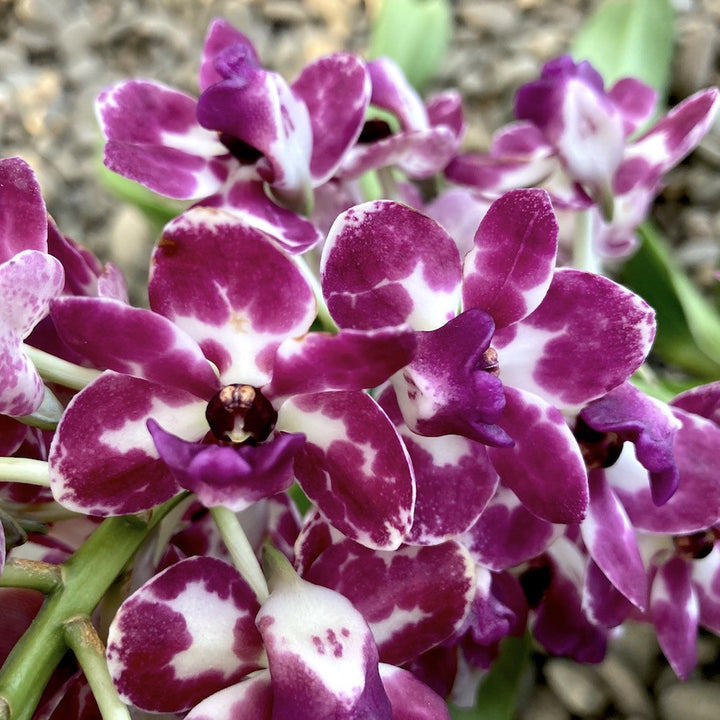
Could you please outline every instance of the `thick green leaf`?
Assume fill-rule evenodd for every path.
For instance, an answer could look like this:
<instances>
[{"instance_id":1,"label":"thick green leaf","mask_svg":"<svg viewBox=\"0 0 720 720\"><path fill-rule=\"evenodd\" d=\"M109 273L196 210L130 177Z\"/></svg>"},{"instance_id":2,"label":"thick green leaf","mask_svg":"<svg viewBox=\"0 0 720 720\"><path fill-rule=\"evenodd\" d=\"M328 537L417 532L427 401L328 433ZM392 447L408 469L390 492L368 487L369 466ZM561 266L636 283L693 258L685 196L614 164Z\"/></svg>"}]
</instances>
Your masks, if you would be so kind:
<instances>
[{"instance_id":1,"label":"thick green leaf","mask_svg":"<svg viewBox=\"0 0 720 720\"><path fill-rule=\"evenodd\" d=\"M650 223L646 222L640 228L642 243L637 253L625 263L619 275L621 282L644 298L657 312L657 332L653 352L669 365L694 375L700 380L708 381L720 378L720 318L715 308L707 301L675 262L666 241Z\"/></svg>"},{"instance_id":2,"label":"thick green leaf","mask_svg":"<svg viewBox=\"0 0 720 720\"><path fill-rule=\"evenodd\" d=\"M528 666L531 644L531 633L527 632L521 637L507 637L502 643L499 655L481 682L478 692L475 708L468 710L451 706L450 709L453 720L512 720L516 709L518 691L522 678Z\"/></svg>"},{"instance_id":3,"label":"thick green leaf","mask_svg":"<svg viewBox=\"0 0 720 720\"><path fill-rule=\"evenodd\" d=\"M446 0L382 0L379 12L371 28L368 56L371 58L388 57L396 61L405 73L410 83L419 90L432 78L443 59L449 43L452 30L452 15L450 3Z\"/></svg>"},{"instance_id":4,"label":"thick green leaf","mask_svg":"<svg viewBox=\"0 0 720 720\"><path fill-rule=\"evenodd\" d=\"M576 60L589 60L601 74L608 85L623 77L636 77L655 88L662 100L667 96L673 50L674 26L674 12L670 0L606 0L598 8L577 34L570 50Z\"/></svg>"}]
</instances>

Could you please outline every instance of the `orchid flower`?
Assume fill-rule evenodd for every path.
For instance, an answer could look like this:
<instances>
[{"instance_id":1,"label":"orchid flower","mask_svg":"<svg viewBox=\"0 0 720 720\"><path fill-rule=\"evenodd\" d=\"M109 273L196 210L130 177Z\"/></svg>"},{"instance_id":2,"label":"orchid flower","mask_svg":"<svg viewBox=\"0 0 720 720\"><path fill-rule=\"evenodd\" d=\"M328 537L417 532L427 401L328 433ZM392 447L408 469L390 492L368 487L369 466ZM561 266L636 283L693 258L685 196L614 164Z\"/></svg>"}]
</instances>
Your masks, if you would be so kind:
<instances>
[{"instance_id":1,"label":"orchid flower","mask_svg":"<svg viewBox=\"0 0 720 720\"><path fill-rule=\"evenodd\" d=\"M165 501L184 488L193 491L207 507L223 505L237 512L255 501L287 489L295 477L337 528L371 547L398 547L413 518L414 482L405 450L391 422L363 388L378 385L413 356L413 332L394 328L372 332L307 333L316 313L314 293L302 273L263 233L216 209L197 207L169 223L154 254L149 293L152 310L143 310L106 298L60 298L54 303L51 314L66 343L108 371L71 400L55 434L50 452L51 486L56 499L67 507L100 516L139 512Z\"/></svg>"}]
</instances>

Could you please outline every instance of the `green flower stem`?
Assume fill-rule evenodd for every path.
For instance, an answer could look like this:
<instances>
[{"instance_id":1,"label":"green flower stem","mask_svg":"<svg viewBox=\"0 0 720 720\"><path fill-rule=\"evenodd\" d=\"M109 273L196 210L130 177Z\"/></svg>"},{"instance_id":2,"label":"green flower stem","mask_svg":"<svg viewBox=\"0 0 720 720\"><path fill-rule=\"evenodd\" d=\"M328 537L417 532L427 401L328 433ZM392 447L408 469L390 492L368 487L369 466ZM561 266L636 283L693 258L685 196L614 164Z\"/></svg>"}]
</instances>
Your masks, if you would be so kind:
<instances>
[{"instance_id":1,"label":"green flower stem","mask_svg":"<svg viewBox=\"0 0 720 720\"><path fill-rule=\"evenodd\" d=\"M573 246L573 254L572 263L573 267L579 270L601 274L601 269L596 250L593 246L592 219L592 215L590 210L585 210L576 213Z\"/></svg>"},{"instance_id":2,"label":"green flower stem","mask_svg":"<svg viewBox=\"0 0 720 720\"><path fill-rule=\"evenodd\" d=\"M225 507L219 506L210 509L213 518L233 560L235 566L251 587L255 593L259 603L263 603L269 595L268 587L259 562L235 513Z\"/></svg>"},{"instance_id":3,"label":"green flower stem","mask_svg":"<svg viewBox=\"0 0 720 720\"><path fill-rule=\"evenodd\" d=\"M102 373L98 370L83 367L61 359L49 353L40 350L24 343L23 349L35 366L41 377L48 382L55 382L69 388L79 390L88 385Z\"/></svg>"},{"instance_id":4,"label":"green flower stem","mask_svg":"<svg viewBox=\"0 0 720 720\"><path fill-rule=\"evenodd\" d=\"M327 307L320 282L317 276L304 257L295 256L294 259L298 268L312 288L316 300L317 310L317 316L323 328L328 332L335 333L338 331L338 326L332 318Z\"/></svg>"},{"instance_id":5,"label":"green flower stem","mask_svg":"<svg viewBox=\"0 0 720 720\"><path fill-rule=\"evenodd\" d=\"M2 457L0 460L0 482L16 482L47 487L50 486L48 463L45 461L25 458L9 457Z\"/></svg>"},{"instance_id":6,"label":"green flower stem","mask_svg":"<svg viewBox=\"0 0 720 720\"><path fill-rule=\"evenodd\" d=\"M64 634L66 643L73 651L87 679L101 713L103 720L130 720L130 714L128 708L120 699L110 675L105 657L105 648L88 616L76 616L66 621L64 625Z\"/></svg>"},{"instance_id":7,"label":"green flower stem","mask_svg":"<svg viewBox=\"0 0 720 720\"><path fill-rule=\"evenodd\" d=\"M0 581L0 587L28 588L38 590L48 595L60 589L63 584L62 572L60 567L46 562L21 559L9 559L5 565Z\"/></svg>"},{"instance_id":8,"label":"green flower stem","mask_svg":"<svg viewBox=\"0 0 720 720\"><path fill-rule=\"evenodd\" d=\"M146 519L134 516L111 517L105 520L83 545L61 567L64 584L50 595L30 627L12 651L0 672L0 720L31 720L42 693L53 672L67 650L63 624L70 618L80 615L90 615L112 583L137 551L145 539L161 519L182 499L182 494L153 510Z\"/></svg>"}]
</instances>

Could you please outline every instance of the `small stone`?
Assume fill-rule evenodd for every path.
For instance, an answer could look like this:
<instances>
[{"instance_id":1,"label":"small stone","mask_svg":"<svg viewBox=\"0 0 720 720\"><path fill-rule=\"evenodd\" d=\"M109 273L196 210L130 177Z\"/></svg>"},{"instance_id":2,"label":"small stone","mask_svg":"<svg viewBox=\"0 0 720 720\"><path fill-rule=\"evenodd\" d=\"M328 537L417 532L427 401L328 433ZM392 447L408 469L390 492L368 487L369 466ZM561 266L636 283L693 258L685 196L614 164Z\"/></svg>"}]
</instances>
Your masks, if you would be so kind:
<instances>
[{"instance_id":1,"label":"small stone","mask_svg":"<svg viewBox=\"0 0 720 720\"><path fill-rule=\"evenodd\" d=\"M471 0L461 4L458 10L458 15L466 24L472 28L498 37L506 35L517 29L518 19L517 8L510 3L504 2L477 2Z\"/></svg>"},{"instance_id":2,"label":"small stone","mask_svg":"<svg viewBox=\"0 0 720 720\"><path fill-rule=\"evenodd\" d=\"M545 676L549 686L563 704L573 715L590 716L598 715L607 706L609 699L609 692L595 669L586 665L581 665L565 658L553 658L546 663L545 670Z\"/></svg>"},{"instance_id":3,"label":"small stone","mask_svg":"<svg viewBox=\"0 0 720 720\"><path fill-rule=\"evenodd\" d=\"M653 711L651 699L644 683L625 661L616 654L610 653L597 668L598 673L608 688L614 705L624 716L633 714L643 717L652 717Z\"/></svg>"},{"instance_id":4,"label":"small stone","mask_svg":"<svg viewBox=\"0 0 720 720\"><path fill-rule=\"evenodd\" d=\"M570 720L570 714L557 697L547 687L537 686L532 692L518 713L520 720Z\"/></svg>"},{"instance_id":5,"label":"small stone","mask_svg":"<svg viewBox=\"0 0 720 720\"><path fill-rule=\"evenodd\" d=\"M659 713L662 720L717 720L720 713L720 684L699 680L685 682L671 685L660 692L658 700Z\"/></svg>"},{"instance_id":6,"label":"small stone","mask_svg":"<svg viewBox=\"0 0 720 720\"><path fill-rule=\"evenodd\" d=\"M292 24L298 24L308 21L307 13L302 4L293 0L268 0L263 7L263 15L267 21L274 22Z\"/></svg>"},{"instance_id":7,"label":"small stone","mask_svg":"<svg viewBox=\"0 0 720 720\"><path fill-rule=\"evenodd\" d=\"M620 632L613 637L611 645L613 652L618 654L638 675L642 680L647 682L655 671L657 658L660 651L653 626L648 624L628 622L624 624Z\"/></svg>"},{"instance_id":8,"label":"small stone","mask_svg":"<svg viewBox=\"0 0 720 720\"><path fill-rule=\"evenodd\" d=\"M700 19L688 19L680 29L678 33L678 39L674 67L673 87L677 94L682 97L688 96L698 90L711 84L713 68L717 47L717 28L712 24Z\"/></svg>"}]
</instances>

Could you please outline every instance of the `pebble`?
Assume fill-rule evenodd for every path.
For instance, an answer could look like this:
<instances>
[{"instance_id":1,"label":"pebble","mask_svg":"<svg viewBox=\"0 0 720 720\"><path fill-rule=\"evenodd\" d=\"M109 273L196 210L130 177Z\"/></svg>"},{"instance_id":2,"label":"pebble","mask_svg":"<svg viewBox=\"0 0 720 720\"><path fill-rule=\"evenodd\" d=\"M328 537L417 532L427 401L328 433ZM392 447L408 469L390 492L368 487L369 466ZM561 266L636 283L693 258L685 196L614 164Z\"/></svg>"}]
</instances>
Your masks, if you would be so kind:
<instances>
[{"instance_id":1,"label":"pebble","mask_svg":"<svg viewBox=\"0 0 720 720\"><path fill-rule=\"evenodd\" d=\"M597 666L598 674L608 688L613 705L622 713L626 715L634 715L638 717L651 718L653 714L652 702L649 693L645 684L630 666L616 654L611 652L601 664Z\"/></svg>"},{"instance_id":2,"label":"pebble","mask_svg":"<svg viewBox=\"0 0 720 720\"><path fill-rule=\"evenodd\" d=\"M694 680L684 683L676 683L668 686L659 693L658 702L659 713L661 720L717 720L720 715L720 684L712 682L699 680Z\"/></svg>"},{"instance_id":3,"label":"pebble","mask_svg":"<svg viewBox=\"0 0 720 720\"><path fill-rule=\"evenodd\" d=\"M549 686L562 703L573 715L590 716L598 715L607 705L609 701L609 692L594 667L581 665L564 658L552 658L546 663L544 671L546 680Z\"/></svg>"},{"instance_id":4,"label":"pebble","mask_svg":"<svg viewBox=\"0 0 720 720\"><path fill-rule=\"evenodd\" d=\"M533 690L518 712L519 720L570 720L570 713L563 705L554 693L547 688L542 686L537 686Z\"/></svg>"}]
</instances>

